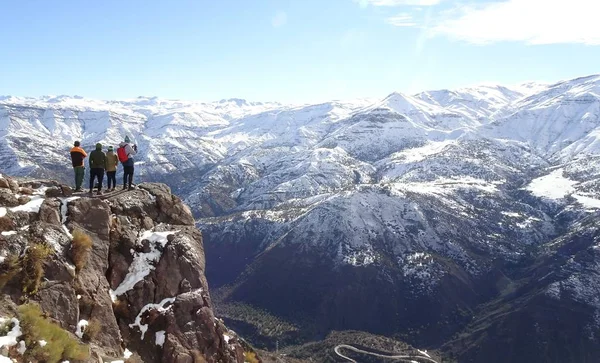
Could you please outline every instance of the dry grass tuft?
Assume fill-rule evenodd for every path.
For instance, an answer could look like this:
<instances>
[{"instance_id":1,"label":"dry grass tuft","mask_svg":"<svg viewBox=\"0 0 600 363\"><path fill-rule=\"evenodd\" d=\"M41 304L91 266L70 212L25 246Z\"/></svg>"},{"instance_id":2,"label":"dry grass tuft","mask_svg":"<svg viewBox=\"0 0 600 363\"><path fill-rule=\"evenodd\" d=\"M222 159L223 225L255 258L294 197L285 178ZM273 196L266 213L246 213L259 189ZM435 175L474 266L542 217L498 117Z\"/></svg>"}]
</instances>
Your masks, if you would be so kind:
<instances>
[{"instance_id":1,"label":"dry grass tuft","mask_svg":"<svg viewBox=\"0 0 600 363\"><path fill-rule=\"evenodd\" d=\"M76 271L79 272L81 271L87 262L88 256L93 244L91 237L79 229L75 229L73 232L73 239L71 249L71 256L76 267Z\"/></svg>"},{"instance_id":2,"label":"dry grass tuft","mask_svg":"<svg viewBox=\"0 0 600 363\"><path fill-rule=\"evenodd\" d=\"M41 283L44 273L43 266L45 259L54 251L50 246L40 243L34 243L28 247L21 261L21 265L23 274L22 285L23 294L30 295L36 294Z\"/></svg>"},{"instance_id":3,"label":"dry grass tuft","mask_svg":"<svg viewBox=\"0 0 600 363\"><path fill-rule=\"evenodd\" d=\"M25 304L18 307L20 324L23 336L19 338L25 341L27 349L24 355L24 361L28 361L49 362L53 363L68 360L76 360L81 361L89 358L89 350L88 346L81 344L66 331L56 324L50 321L44 317L39 306L35 304ZM40 340L45 340L47 343L43 348L39 343Z\"/></svg>"}]
</instances>

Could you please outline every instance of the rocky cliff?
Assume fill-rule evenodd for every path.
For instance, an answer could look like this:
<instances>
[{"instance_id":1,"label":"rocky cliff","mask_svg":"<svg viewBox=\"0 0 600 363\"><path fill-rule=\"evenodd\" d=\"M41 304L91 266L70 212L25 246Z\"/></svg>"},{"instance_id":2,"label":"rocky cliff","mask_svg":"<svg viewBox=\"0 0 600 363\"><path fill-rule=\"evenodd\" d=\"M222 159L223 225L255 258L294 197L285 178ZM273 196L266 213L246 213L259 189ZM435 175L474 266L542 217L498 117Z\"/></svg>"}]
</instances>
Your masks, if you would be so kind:
<instances>
[{"instance_id":1,"label":"rocky cliff","mask_svg":"<svg viewBox=\"0 0 600 363\"><path fill-rule=\"evenodd\" d=\"M238 337L214 316L205 274L205 260L201 233L195 226L190 209L163 184L142 184L134 191L120 191L100 197L74 195L69 188L52 181L24 180L2 177L0 185L0 362L11 358L17 361L79 361L100 362L120 361L169 362L244 362L246 353Z\"/></svg>"}]
</instances>

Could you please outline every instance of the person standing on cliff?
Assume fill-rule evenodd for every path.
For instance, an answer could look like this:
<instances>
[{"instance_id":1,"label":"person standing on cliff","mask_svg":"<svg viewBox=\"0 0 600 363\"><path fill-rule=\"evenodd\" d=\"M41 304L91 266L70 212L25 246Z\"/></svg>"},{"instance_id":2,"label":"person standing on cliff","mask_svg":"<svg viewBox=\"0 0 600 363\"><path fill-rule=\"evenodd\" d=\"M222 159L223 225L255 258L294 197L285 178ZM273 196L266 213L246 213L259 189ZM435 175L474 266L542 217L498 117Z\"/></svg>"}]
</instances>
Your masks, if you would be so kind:
<instances>
[{"instance_id":1,"label":"person standing on cliff","mask_svg":"<svg viewBox=\"0 0 600 363\"><path fill-rule=\"evenodd\" d=\"M93 193L94 182L96 178L98 181L98 189L97 194L100 195L102 194L102 187L105 169L106 163L106 156L102 149L102 144L97 142L95 151L90 153L89 163L90 165L90 194L94 194Z\"/></svg>"},{"instance_id":2,"label":"person standing on cliff","mask_svg":"<svg viewBox=\"0 0 600 363\"><path fill-rule=\"evenodd\" d=\"M80 141L75 141L73 147L70 151L70 154L75 176L75 192L80 192L82 191L81 187L84 179L85 171L84 160L87 156L87 154L80 146Z\"/></svg>"},{"instance_id":3,"label":"person standing on cliff","mask_svg":"<svg viewBox=\"0 0 600 363\"><path fill-rule=\"evenodd\" d=\"M107 178L107 185L108 183L107 190L109 192L114 191L116 187L116 173L119 160L117 156L114 152L113 146L109 146L106 155L106 167L105 167Z\"/></svg>"},{"instance_id":4,"label":"person standing on cliff","mask_svg":"<svg viewBox=\"0 0 600 363\"><path fill-rule=\"evenodd\" d=\"M133 190L132 186L134 170L134 161L133 156L137 154L137 145L133 144L132 146L130 138L126 135L124 142L120 143L117 153L119 160L122 164L124 168L123 181L123 189Z\"/></svg>"}]
</instances>

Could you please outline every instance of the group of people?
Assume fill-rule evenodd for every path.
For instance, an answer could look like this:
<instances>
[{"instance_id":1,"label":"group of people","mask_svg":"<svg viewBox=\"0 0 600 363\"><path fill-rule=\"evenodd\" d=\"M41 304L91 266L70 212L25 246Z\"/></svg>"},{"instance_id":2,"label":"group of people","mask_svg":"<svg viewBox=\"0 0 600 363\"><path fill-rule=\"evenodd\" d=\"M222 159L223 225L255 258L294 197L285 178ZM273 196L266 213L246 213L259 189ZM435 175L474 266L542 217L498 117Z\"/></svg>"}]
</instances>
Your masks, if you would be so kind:
<instances>
[{"instance_id":1,"label":"group of people","mask_svg":"<svg viewBox=\"0 0 600 363\"><path fill-rule=\"evenodd\" d=\"M123 166L123 189L133 190L132 186L134 170L134 161L133 156L137 154L137 147L126 135L124 142L120 143L116 153L111 145L105 154L102 143L97 143L94 150L89 154L89 165L90 171L89 192L93 195L94 184L97 179L97 195L102 194L102 189L105 172L106 172L108 186L107 191L114 191L116 187L116 174L119 161ZM75 192L81 192L85 173L85 159L88 155L82 147L79 141L75 141L73 147L70 151L71 159L75 174Z\"/></svg>"}]
</instances>

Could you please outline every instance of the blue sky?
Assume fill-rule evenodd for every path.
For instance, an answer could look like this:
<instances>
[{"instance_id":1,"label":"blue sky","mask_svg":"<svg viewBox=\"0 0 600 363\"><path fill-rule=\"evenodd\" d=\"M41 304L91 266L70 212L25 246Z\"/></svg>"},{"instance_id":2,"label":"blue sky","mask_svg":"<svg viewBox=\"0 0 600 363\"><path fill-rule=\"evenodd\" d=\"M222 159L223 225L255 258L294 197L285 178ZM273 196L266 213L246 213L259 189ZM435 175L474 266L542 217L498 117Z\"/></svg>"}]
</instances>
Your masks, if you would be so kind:
<instances>
[{"instance_id":1,"label":"blue sky","mask_svg":"<svg viewBox=\"0 0 600 363\"><path fill-rule=\"evenodd\" d=\"M186 1L123 0L83 1L76 0L34 1L3 1L0 28L0 95L34 96L66 94L105 99L133 98L140 95L208 101L234 97L266 101L309 102L360 97L381 97L393 91L412 92L429 89L452 88L487 82L510 84L533 80L547 82L600 73L600 31L596 17L600 10L595 0L498 0L494 1L416 0L207 0Z\"/></svg>"}]
</instances>

